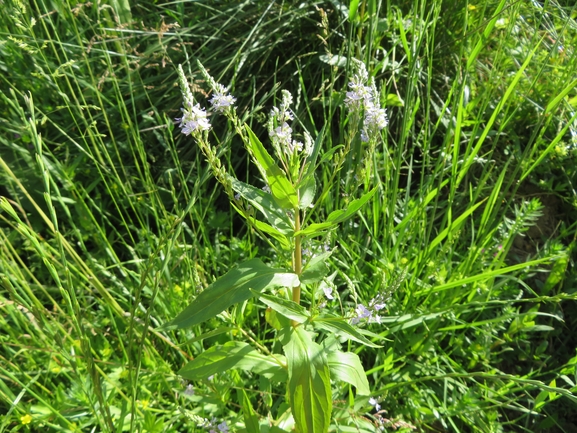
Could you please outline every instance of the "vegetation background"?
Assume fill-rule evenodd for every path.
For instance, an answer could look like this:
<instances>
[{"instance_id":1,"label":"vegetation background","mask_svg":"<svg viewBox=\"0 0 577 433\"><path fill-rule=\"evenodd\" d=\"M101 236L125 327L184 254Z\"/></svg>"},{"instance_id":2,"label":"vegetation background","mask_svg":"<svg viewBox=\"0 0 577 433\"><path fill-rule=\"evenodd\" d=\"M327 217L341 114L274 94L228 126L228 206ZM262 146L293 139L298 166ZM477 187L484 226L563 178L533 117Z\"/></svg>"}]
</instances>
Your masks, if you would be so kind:
<instances>
[{"instance_id":1,"label":"vegetation background","mask_svg":"<svg viewBox=\"0 0 577 433\"><path fill-rule=\"evenodd\" d=\"M276 261L273 251L235 215L194 143L174 127L182 105L175 66L182 63L203 106L207 88L196 68L196 58L237 97L239 114L266 143L265 117L283 88L292 91L297 118L314 135L327 124L323 163L317 175L326 187L317 199L316 215L319 219L359 192L351 186L352 160L335 176L330 151L343 142L345 115L342 104L353 57L363 60L380 88L391 120L372 159L379 196L348 224L321 241L336 250L331 259L344 310L382 293L388 296L385 320L367 327L388 339L381 350L352 346L362 359L374 394L385 411L386 431L465 432L577 432L577 274L575 270L577 221L577 9L573 1L444 1L440 0L266 1L96 1L1 0L0 27L0 431L126 432L202 431L202 418L226 419L232 432L244 429L235 391L245 390L260 416L282 417L283 392L251 375L232 372L189 385L174 373L206 347L232 340L242 328L266 344L273 344L263 310L251 303L186 332L161 332L154 330L180 312L192 297L242 259L260 255ZM214 119L213 139L230 171L259 184L240 141L227 130L225 120ZM348 405L344 388L335 402L334 431L367 431L358 421L375 419L368 404Z\"/></svg>"}]
</instances>

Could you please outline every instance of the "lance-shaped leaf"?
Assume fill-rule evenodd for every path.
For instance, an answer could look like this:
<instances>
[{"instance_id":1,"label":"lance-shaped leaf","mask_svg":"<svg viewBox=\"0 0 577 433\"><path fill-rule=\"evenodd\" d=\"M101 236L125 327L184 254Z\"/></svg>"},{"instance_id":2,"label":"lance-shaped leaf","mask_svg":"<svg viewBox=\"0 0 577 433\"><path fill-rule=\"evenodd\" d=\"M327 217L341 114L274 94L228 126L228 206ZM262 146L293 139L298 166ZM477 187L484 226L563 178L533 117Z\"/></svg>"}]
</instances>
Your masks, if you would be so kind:
<instances>
[{"instance_id":1,"label":"lance-shaped leaf","mask_svg":"<svg viewBox=\"0 0 577 433\"><path fill-rule=\"evenodd\" d=\"M298 197L295 189L284 173L276 164L273 159L253 132L246 124L245 126L250 141L246 145L251 155L261 174L268 184L271 190L272 195L279 206L285 209L295 209L298 205Z\"/></svg>"},{"instance_id":2,"label":"lance-shaped leaf","mask_svg":"<svg viewBox=\"0 0 577 433\"><path fill-rule=\"evenodd\" d=\"M296 236L302 235L307 236L314 236L322 234L325 231L336 226L340 223L352 217L361 207L365 205L368 201L376 193L376 187L358 199L352 200L346 208L331 212L325 221L320 223L314 223L309 225L305 228L295 233Z\"/></svg>"},{"instance_id":3,"label":"lance-shaped leaf","mask_svg":"<svg viewBox=\"0 0 577 433\"><path fill-rule=\"evenodd\" d=\"M287 250L291 250L291 243L288 237L280 232L279 230L268 224L255 218L254 216L248 213L243 211L239 208L233 203L231 203L232 207L244 218L253 226L258 230L269 235L277 241L283 249Z\"/></svg>"},{"instance_id":4,"label":"lance-shaped leaf","mask_svg":"<svg viewBox=\"0 0 577 433\"><path fill-rule=\"evenodd\" d=\"M260 432L259 428L258 417L256 413L253 408L249 398L245 390L241 388L237 390L237 397L238 401L242 408L244 419L246 429L247 433L258 433Z\"/></svg>"},{"instance_id":5,"label":"lance-shaped leaf","mask_svg":"<svg viewBox=\"0 0 577 433\"><path fill-rule=\"evenodd\" d=\"M288 342L284 347L288 365L288 384L291 410L294 418L297 433L326 433L329 427L332 408L332 398L330 384L330 374L327 359L322 347L313 341L309 333L301 326L293 328Z\"/></svg>"},{"instance_id":6,"label":"lance-shaped leaf","mask_svg":"<svg viewBox=\"0 0 577 433\"><path fill-rule=\"evenodd\" d=\"M369 340L354 327L345 321L340 317L329 315L314 317L313 325L326 331L337 334L342 337L359 342L366 346L378 348L381 346L374 343Z\"/></svg>"},{"instance_id":7,"label":"lance-shaped leaf","mask_svg":"<svg viewBox=\"0 0 577 433\"><path fill-rule=\"evenodd\" d=\"M299 323L303 323L310 318L310 313L305 308L293 301L270 295L264 294L254 294L258 296L261 301L274 310L286 317Z\"/></svg>"},{"instance_id":8,"label":"lance-shaped leaf","mask_svg":"<svg viewBox=\"0 0 577 433\"><path fill-rule=\"evenodd\" d=\"M287 235L294 235L294 229L284 209L279 207L274 200L272 195L251 185L247 184L229 176L233 190L237 192L263 214L271 225L281 233Z\"/></svg>"},{"instance_id":9,"label":"lance-shaped leaf","mask_svg":"<svg viewBox=\"0 0 577 433\"><path fill-rule=\"evenodd\" d=\"M212 347L202 353L192 361L191 361L177 373L183 377L192 380L204 379L216 374L221 373L230 369L239 369L247 371L252 371L257 374L261 374L278 381L286 380L286 370L281 364L285 364L286 361L283 355L276 355L275 357L263 355L246 343L242 342L231 341L221 345Z\"/></svg>"},{"instance_id":10,"label":"lance-shaped leaf","mask_svg":"<svg viewBox=\"0 0 577 433\"><path fill-rule=\"evenodd\" d=\"M331 252L325 252L314 257L306 264L300 278L301 284L309 284L315 282L321 281L328 273L329 269L326 263L327 259L331 254Z\"/></svg>"},{"instance_id":11,"label":"lance-shaped leaf","mask_svg":"<svg viewBox=\"0 0 577 433\"><path fill-rule=\"evenodd\" d=\"M340 380L348 383L356 387L358 395L370 395L370 387L363 367L357 354L350 352L332 351L327 354L328 361L331 377L334 380Z\"/></svg>"},{"instance_id":12,"label":"lance-shaped leaf","mask_svg":"<svg viewBox=\"0 0 577 433\"><path fill-rule=\"evenodd\" d=\"M236 268L228 272L213 283L202 292L198 296L192 303L173 320L162 326L162 330L178 328L179 329L192 326L212 318L234 304L245 301L255 295L250 291L260 292L268 288L282 287L294 287L300 284L297 274L281 269L270 268L258 259L252 259L242 263Z\"/></svg>"},{"instance_id":13,"label":"lance-shaped leaf","mask_svg":"<svg viewBox=\"0 0 577 433\"><path fill-rule=\"evenodd\" d=\"M316 190L316 181L314 175L315 170L317 166L316 162L319 154L324 134L324 125L316 139L311 152L304 161L304 170L302 178L299 183L298 187L300 200L299 203L299 208L302 209L308 208L312 204Z\"/></svg>"}]
</instances>

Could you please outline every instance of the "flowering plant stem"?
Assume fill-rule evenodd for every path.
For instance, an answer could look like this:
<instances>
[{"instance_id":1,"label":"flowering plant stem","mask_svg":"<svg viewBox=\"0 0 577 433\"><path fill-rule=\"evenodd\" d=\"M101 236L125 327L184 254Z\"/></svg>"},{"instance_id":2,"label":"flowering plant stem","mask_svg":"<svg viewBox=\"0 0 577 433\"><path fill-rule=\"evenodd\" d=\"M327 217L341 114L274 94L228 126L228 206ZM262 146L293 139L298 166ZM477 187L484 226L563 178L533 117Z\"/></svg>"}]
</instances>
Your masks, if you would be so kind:
<instances>
[{"instance_id":1,"label":"flowering plant stem","mask_svg":"<svg viewBox=\"0 0 577 433\"><path fill-rule=\"evenodd\" d=\"M290 108L292 96L283 89L281 105L272 109L267 126L276 161L252 130L240 121L234 108L235 99L199 64L199 68L214 92L211 101L214 110L225 114L243 141L266 186L260 189L239 180L229 174L218 158L218 153L208 140L208 131L211 127L206 111L194 99L181 67L179 73L185 104L180 124L183 133L195 138L216 178L223 186L235 210L272 246L276 244L285 257L291 256L291 268L272 268L257 258L245 261L218 279L198 295L193 302L164 328L183 328L195 325L220 315L226 320L234 322L234 316L224 312L227 308L255 297L267 306L266 321L276 330L285 356L269 349L241 328L241 333L248 342L229 341L223 345L212 347L199 355L178 373L192 380L199 380L235 368L264 374L273 381L286 381L292 418L297 433L328 433L332 411L332 397L331 380L340 380L355 386L358 394L366 395L370 393L364 369L357 354L340 351L341 339L356 341L367 346L378 347L352 326L364 319L371 321L374 313L384 305L373 302L369 307L357 306L356 317L342 317L323 309L326 302L317 303L318 294L324 293L329 301L334 301L333 290L327 290L330 250L306 259L304 241L314 245L313 239L323 235L351 217L374 196L375 189L348 203L346 208L331 212L323 222L303 224L305 209L312 207L317 185L315 171L323 136L322 131L314 143L310 134L304 132L304 144L293 139L290 123L294 116ZM343 165L344 159L357 135L362 109L366 111L361 137L362 141L374 140L386 121L384 110L379 108L374 83L366 86L366 72L361 65L354 79L353 92L347 93L352 123L345 148L338 157L337 172ZM246 430L250 433L259 433L249 399L242 398ZM303 293L311 298L301 303ZM325 284L322 290L317 290L321 283Z\"/></svg>"}]
</instances>

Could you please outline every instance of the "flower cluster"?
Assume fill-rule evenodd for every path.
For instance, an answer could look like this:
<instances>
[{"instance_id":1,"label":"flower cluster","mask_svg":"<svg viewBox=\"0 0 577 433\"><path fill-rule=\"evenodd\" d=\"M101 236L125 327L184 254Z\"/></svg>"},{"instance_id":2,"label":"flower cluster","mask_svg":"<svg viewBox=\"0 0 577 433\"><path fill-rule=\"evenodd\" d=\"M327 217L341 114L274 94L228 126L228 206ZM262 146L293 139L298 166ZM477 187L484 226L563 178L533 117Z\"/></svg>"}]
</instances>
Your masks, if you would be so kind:
<instances>
[{"instance_id":1,"label":"flower cluster","mask_svg":"<svg viewBox=\"0 0 577 433\"><path fill-rule=\"evenodd\" d=\"M355 316L350 320L352 325L358 324L361 320L366 319L366 321L370 323L375 322L380 323L381 318L378 314L379 311L386 307L384 300L384 296L382 294L378 294L375 298L372 299L367 307L363 304L358 304L355 310Z\"/></svg>"},{"instance_id":2,"label":"flower cluster","mask_svg":"<svg viewBox=\"0 0 577 433\"><path fill-rule=\"evenodd\" d=\"M378 401L378 400L373 397L370 397L369 400L369 405L370 403L374 407L377 412L379 412L381 408L381 406Z\"/></svg>"},{"instance_id":3,"label":"flower cluster","mask_svg":"<svg viewBox=\"0 0 577 433\"><path fill-rule=\"evenodd\" d=\"M181 65L179 65L178 71L182 94L184 99L183 116L176 119L183 134L188 135L193 134L197 132L209 130L211 126L206 113L205 109L200 107L195 101ZM237 100L233 96L227 93L227 89L221 84L217 83L209 75L209 81L214 92L210 101L209 101L214 110L218 112L228 112ZM208 74L204 68L200 65L203 74Z\"/></svg>"},{"instance_id":4,"label":"flower cluster","mask_svg":"<svg viewBox=\"0 0 577 433\"><path fill-rule=\"evenodd\" d=\"M209 433L227 433L229 432L229 428L226 422L224 421L220 423L216 424L218 422L215 417L214 417L209 421L208 419L204 419L201 425L199 426L209 430Z\"/></svg>"},{"instance_id":5,"label":"flower cluster","mask_svg":"<svg viewBox=\"0 0 577 433\"><path fill-rule=\"evenodd\" d=\"M368 75L364 63L353 58L356 68L356 70L349 84L350 91L346 92L345 104L352 113L359 116L364 109L364 114L363 127L361 131L361 140L366 142L378 132L388 125L388 119L386 114L386 110L380 107L379 95L374 82L374 78L368 79Z\"/></svg>"},{"instance_id":6,"label":"flower cluster","mask_svg":"<svg viewBox=\"0 0 577 433\"><path fill-rule=\"evenodd\" d=\"M214 109L219 112L224 112L233 106L237 99L231 95L227 93L227 89L222 85L218 83L215 83L214 93L210 101L209 101Z\"/></svg>"},{"instance_id":7,"label":"flower cluster","mask_svg":"<svg viewBox=\"0 0 577 433\"><path fill-rule=\"evenodd\" d=\"M273 107L269 115L268 128L269 135L274 149L281 160L283 154L291 156L296 152L300 152L304 149L307 154L312 153L312 139L309 134L305 133L305 145L301 142L292 139L292 129L288 122L293 120L294 117L289 108L293 100L292 95L286 90L282 90L282 99L279 107Z\"/></svg>"},{"instance_id":8,"label":"flower cluster","mask_svg":"<svg viewBox=\"0 0 577 433\"><path fill-rule=\"evenodd\" d=\"M184 99L183 115L181 118L176 118L176 121L180 122L179 125L183 134L188 135L197 131L204 131L209 130L211 126L209 121L208 121L206 112L199 104L195 103L194 99L181 65L179 65L178 71L182 94Z\"/></svg>"}]
</instances>

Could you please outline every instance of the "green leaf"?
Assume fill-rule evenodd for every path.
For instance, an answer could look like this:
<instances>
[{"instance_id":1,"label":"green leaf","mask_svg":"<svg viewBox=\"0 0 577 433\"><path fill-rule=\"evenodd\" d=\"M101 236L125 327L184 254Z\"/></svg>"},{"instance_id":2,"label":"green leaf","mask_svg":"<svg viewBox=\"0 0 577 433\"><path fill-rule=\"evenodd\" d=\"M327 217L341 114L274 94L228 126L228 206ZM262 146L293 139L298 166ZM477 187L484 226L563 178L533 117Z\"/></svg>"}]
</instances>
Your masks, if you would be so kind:
<instances>
[{"instance_id":1,"label":"green leaf","mask_svg":"<svg viewBox=\"0 0 577 433\"><path fill-rule=\"evenodd\" d=\"M332 379L346 382L354 386L357 390L357 394L364 395L370 395L370 387L363 367L357 354L350 352L333 351L327 354L328 363Z\"/></svg>"},{"instance_id":2,"label":"green leaf","mask_svg":"<svg viewBox=\"0 0 577 433\"><path fill-rule=\"evenodd\" d=\"M310 317L310 313L305 308L293 301L270 295L254 293L261 301L274 310L286 317L299 323L305 323Z\"/></svg>"},{"instance_id":3,"label":"green leaf","mask_svg":"<svg viewBox=\"0 0 577 433\"><path fill-rule=\"evenodd\" d=\"M312 258L305 266L300 278L299 278L302 284L307 284L320 281L328 274L329 269L326 262L328 258L331 254L331 252L326 252Z\"/></svg>"},{"instance_id":4,"label":"green leaf","mask_svg":"<svg viewBox=\"0 0 577 433\"><path fill-rule=\"evenodd\" d=\"M249 126L245 125L249 137L249 141L247 147L255 163L271 190L272 195L279 206L284 209L296 209L298 206L298 196L293 186L287 178L285 173L279 168Z\"/></svg>"},{"instance_id":5,"label":"green leaf","mask_svg":"<svg viewBox=\"0 0 577 433\"><path fill-rule=\"evenodd\" d=\"M292 329L289 341L284 347L288 365L288 384L291 409L294 419L297 433L327 433L329 428L332 408L332 397L330 385L330 373L325 353L319 345L312 341L310 334L301 326Z\"/></svg>"},{"instance_id":6,"label":"green leaf","mask_svg":"<svg viewBox=\"0 0 577 433\"><path fill-rule=\"evenodd\" d=\"M345 209L337 210L330 213L325 222L319 223L314 223L307 226L306 228L295 233L295 236L303 235L306 236L314 236L322 234L326 230L335 226L351 217L372 198L375 193L377 188L376 187L358 199L352 200Z\"/></svg>"},{"instance_id":7,"label":"green leaf","mask_svg":"<svg viewBox=\"0 0 577 433\"><path fill-rule=\"evenodd\" d=\"M352 20L356 17L358 8L359 6L359 0L352 0L350 1L349 10L349 21L354 21Z\"/></svg>"},{"instance_id":8,"label":"green leaf","mask_svg":"<svg viewBox=\"0 0 577 433\"><path fill-rule=\"evenodd\" d=\"M305 160L304 167L305 167L303 176L298 188L300 200L299 203L299 208L302 209L308 208L312 204L316 190L316 181L314 175L317 166L316 162L318 158L324 135L325 126L323 126L316 139L311 153Z\"/></svg>"},{"instance_id":9,"label":"green leaf","mask_svg":"<svg viewBox=\"0 0 577 433\"><path fill-rule=\"evenodd\" d=\"M240 387L237 391L237 398L242 408L244 419L246 429L247 433L259 433L259 428L258 417L255 412L245 390Z\"/></svg>"},{"instance_id":10,"label":"green leaf","mask_svg":"<svg viewBox=\"0 0 577 433\"><path fill-rule=\"evenodd\" d=\"M283 328L289 327L291 323L288 318L269 307L265 312L265 319L274 329L279 330Z\"/></svg>"},{"instance_id":11,"label":"green leaf","mask_svg":"<svg viewBox=\"0 0 577 433\"><path fill-rule=\"evenodd\" d=\"M232 176L228 176L232 186L233 190L237 192L263 214L271 225L273 227L283 234L291 236L295 233L291 221L286 214L285 210L277 205L272 195L262 190L233 178Z\"/></svg>"},{"instance_id":12,"label":"green leaf","mask_svg":"<svg viewBox=\"0 0 577 433\"><path fill-rule=\"evenodd\" d=\"M404 102L402 101L398 95L393 93L394 94L387 94L386 99L386 106L389 107L391 106L400 107L404 106Z\"/></svg>"},{"instance_id":13,"label":"green leaf","mask_svg":"<svg viewBox=\"0 0 577 433\"><path fill-rule=\"evenodd\" d=\"M316 191L316 181L313 174L309 177L305 179L301 186L298 187L300 200L299 201L299 208L304 209L308 208L313 202Z\"/></svg>"},{"instance_id":14,"label":"green leaf","mask_svg":"<svg viewBox=\"0 0 577 433\"><path fill-rule=\"evenodd\" d=\"M214 346L205 351L181 369L178 374L188 379L193 380L205 379L215 374L221 373L230 369L239 369L249 371L282 381L286 379L286 370L280 365L286 363L285 358L281 355L275 355L275 358L260 353L246 343L242 342L231 341L222 345Z\"/></svg>"},{"instance_id":15,"label":"green leaf","mask_svg":"<svg viewBox=\"0 0 577 433\"><path fill-rule=\"evenodd\" d=\"M337 334L347 339L356 341L370 347L378 348L383 346L373 343L364 336L354 327L345 321L343 318L330 315L325 315L314 318L313 325L326 331Z\"/></svg>"},{"instance_id":16,"label":"green leaf","mask_svg":"<svg viewBox=\"0 0 577 433\"><path fill-rule=\"evenodd\" d=\"M281 247L285 250L291 250L292 246L291 242L288 238L273 227L267 224L262 221L260 221L255 218L249 218L249 222L254 225L256 229L268 234L277 241L278 241Z\"/></svg>"},{"instance_id":17,"label":"green leaf","mask_svg":"<svg viewBox=\"0 0 577 433\"><path fill-rule=\"evenodd\" d=\"M213 283L202 292L198 296L191 304L174 319L161 327L161 331L175 328L180 329L198 324L212 318L234 304L245 301L254 296L254 292L260 292L268 288L283 287L294 287L300 284L297 274L283 270L271 268L258 259L252 259L241 264L236 268L228 272Z\"/></svg>"},{"instance_id":18,"label":"green leaf","mask_svg":"<svg viewBox=\"0 0 577 433\"><path fill-rule=\"evenodd\" d=\"M199 341L219 335L223 333L229 332L235 329L234 327L220 327L216 329L206 333L199 335L188 340L187 340L185 344L190 344L194 342Z\"/></svg>"}]
</instances>

